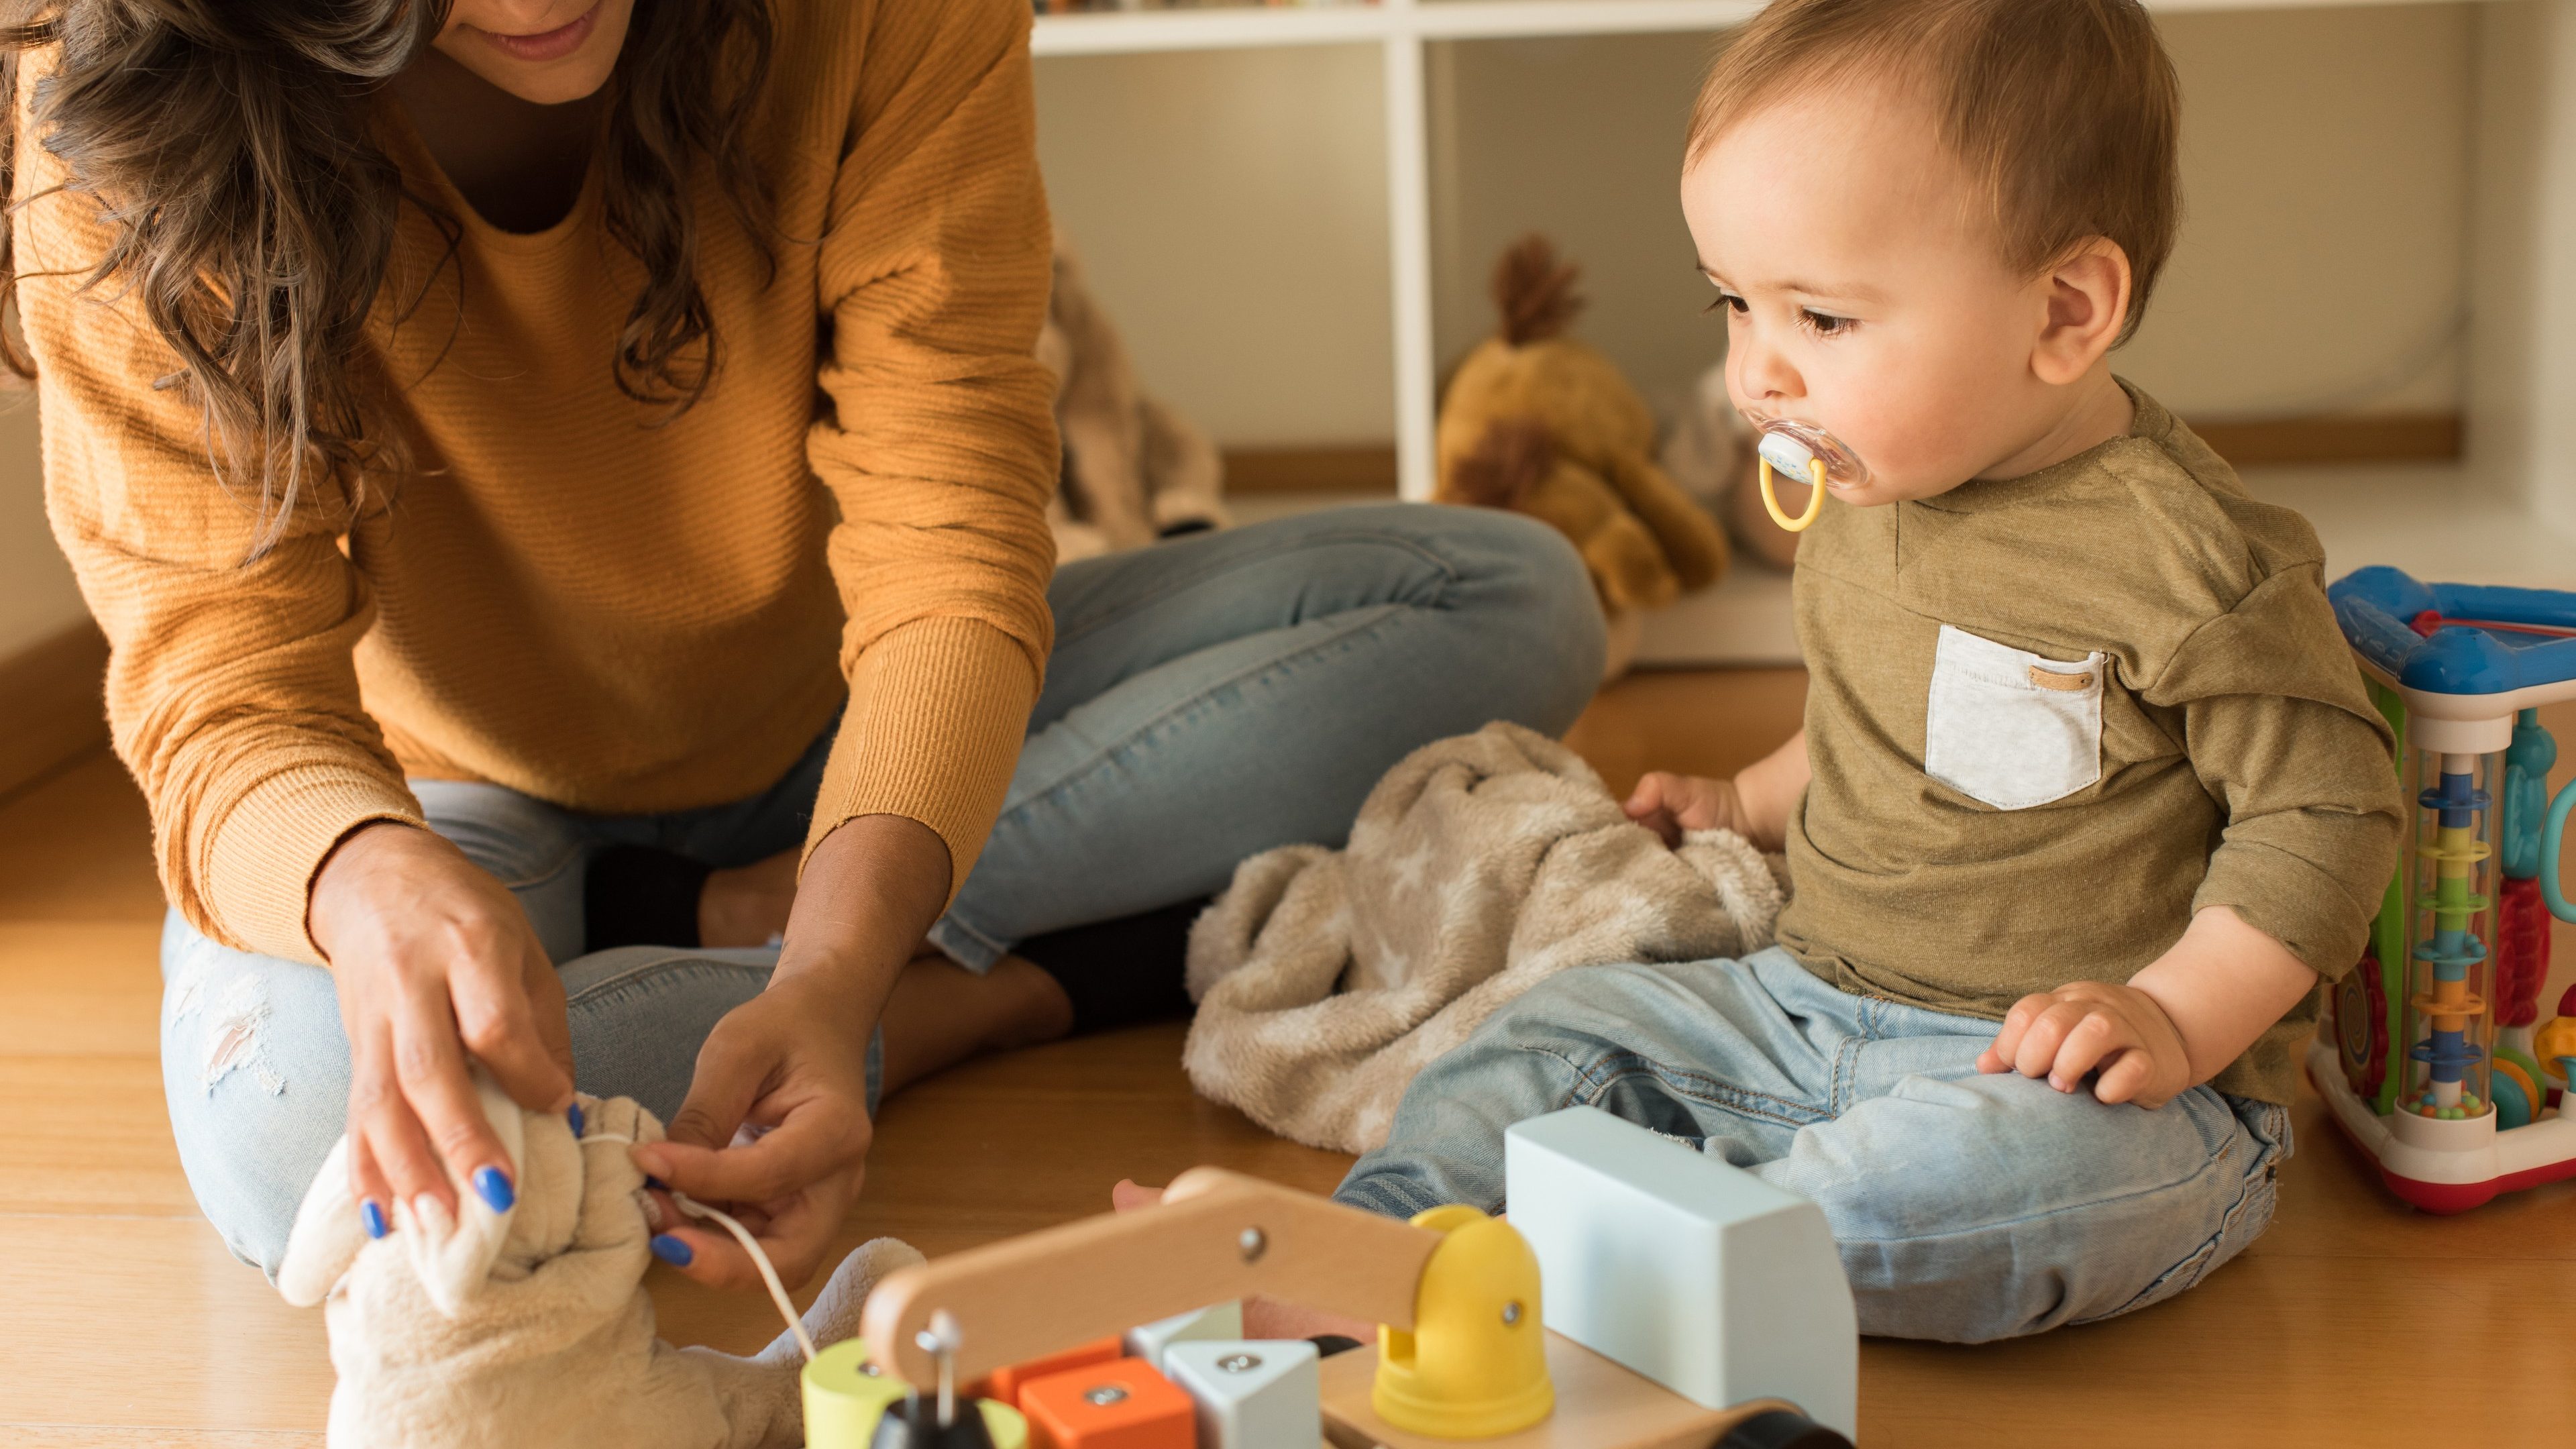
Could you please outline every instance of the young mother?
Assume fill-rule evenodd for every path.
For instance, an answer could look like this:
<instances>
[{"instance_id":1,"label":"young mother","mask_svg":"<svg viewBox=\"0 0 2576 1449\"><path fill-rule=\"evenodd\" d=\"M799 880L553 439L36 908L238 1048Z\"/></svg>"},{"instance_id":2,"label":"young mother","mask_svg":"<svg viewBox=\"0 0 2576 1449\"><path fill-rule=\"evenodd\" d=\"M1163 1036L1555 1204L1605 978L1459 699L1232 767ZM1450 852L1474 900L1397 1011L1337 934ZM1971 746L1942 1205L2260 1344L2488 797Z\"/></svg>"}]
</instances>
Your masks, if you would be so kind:
<instances>
[{"instance_id":1,"label":"young mother","mask_svg":"<svg viewBox=\"0 0 2576 1449\"><path fill-rule=\"evenodd\" d=\"M1572 721L1599 668L1599 619L1572 551L1525 519L1388 506L1209 535L1051 572L1052 380L1030 357L1049 288L1048 218L1034 157L1027 0L57 0L13 34L10 275L39 387L52 523L114 648L107 695L116 746L149 797L168 896L162 1057L172 1125L196 1196L237 1254L273 1272L297 1201L343 1127L371 1231L456 1209L449 1173L495 1206L512 1200L511 1167L476 1110L468 1054L529 1109L566 1109L574 1089L635 1094L673 1121L648 1166L697 1197L743 1204L787 1277L808 1277L859 1189L876 1093L975 1048L1064 1032L1064 991L1009 949L1031 935L1207 894L1252 850L1341 834L1373 778L1415 744L1506 716L1552 732ZM585 950L584 871L610 845L655 846L714 868L700 912L765 950ZM656 1248L706 1282L751 1282L750 1261L724 1237L680 1229ZM793 871L802 879L763 920L759 883Z\"/></svg>"}]
</instances>

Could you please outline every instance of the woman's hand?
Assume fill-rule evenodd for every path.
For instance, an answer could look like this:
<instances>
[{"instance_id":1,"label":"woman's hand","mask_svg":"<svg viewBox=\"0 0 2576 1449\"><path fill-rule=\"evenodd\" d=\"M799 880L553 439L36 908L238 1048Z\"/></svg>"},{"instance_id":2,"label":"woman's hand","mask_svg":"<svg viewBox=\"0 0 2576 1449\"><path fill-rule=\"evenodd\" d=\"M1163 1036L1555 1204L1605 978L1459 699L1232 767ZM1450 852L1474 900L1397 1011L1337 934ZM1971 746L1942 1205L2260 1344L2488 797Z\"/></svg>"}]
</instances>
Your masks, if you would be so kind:
<instances>
[{"instance_id":1,"label":"woman's hand","mask_svg":"<svg viewBox=\"0 0 2576 1449\"><path fill-rule=\"evenodd\" d=\"M530 1110L563 1111L574 1099L565 992L517 899L447 840L424 828L383 821L346 836L316 875L308 906L310 932L330 963L351 1054L352 1078L347 1118L353 1186L369 1233L382 1236L395 1201L410 1203L416 1216L456 1213L450 1172L499 1211L516 1198L512 1165L486 1118L469 1073L469 1052L516 1102Z\"/></svg>"},{"instance_id":2,"label":"woman's hand","mask_svg":"<svg viewBox=\"0 0 2576 1449\"><path fill-rule=\"evenodd\" d=\"M862 1185L873 1125L866 1111L865 1060L877 1013L822 973L811 971L781 979L721 1019L699 1052L691 1095L669 1126L669 1141L637 1148L634 1159L647 1173L707 1203L725 1205L760 1242L785 1283L799 1285L812 1275ZM730 1235L716 1227L667 1214L654 1250L694 1279L729 1288L759 1285L757 1268Z\"/></svg>"},{"instance_id":3,"label":"woman's hand","mask_svg":"<svg viewBox=\"0 0 2576 1449\"><path fill-rule=\"evenodd\" d=\"M906 818L878 814L843 823L814 848L806 863L777 968L767 989L720 1020L700 1052L689 1096L669 1126L669 1140L634 1150L639 1168L693 1198L728 1209L752 1232L786 1284L799 1285L814 1274L861 1186L873 1129L866 1110L865 1065L868 1047L893 985L946 900L952 866L944 842L926 826ZM758 1285L758 1270L747 1253L720 1227L666 1224L655 1250L692 1279L726 1288Z\"/></svg>"}]
</instances>

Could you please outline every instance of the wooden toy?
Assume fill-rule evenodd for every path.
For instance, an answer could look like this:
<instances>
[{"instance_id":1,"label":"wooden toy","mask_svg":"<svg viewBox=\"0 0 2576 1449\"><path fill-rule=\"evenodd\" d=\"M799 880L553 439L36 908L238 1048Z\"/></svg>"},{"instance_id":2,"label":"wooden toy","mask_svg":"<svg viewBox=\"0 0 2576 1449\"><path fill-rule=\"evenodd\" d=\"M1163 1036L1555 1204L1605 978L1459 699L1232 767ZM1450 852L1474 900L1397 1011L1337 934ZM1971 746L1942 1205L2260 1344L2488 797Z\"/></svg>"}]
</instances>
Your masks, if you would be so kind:
<instances>
[{"instance_id":1,"label":"wooden toy","mask_svg":"<svg viewBox=\"0 0 2576 1449\"><path fill-rule=\"evenodd\" d=\"M1506 1181L1511 1223L1531 1244L1546 1286L1546 1326L1711 1409L1767 1394L1790 1398L1818 1422L1848 1435L1857 1434L1857 1316L1829 1227L1817 1206L1737 1168L1595 1108L1578 1106L1514 1125L1506 1134Z\"/></svg>"},{"instance_id":2,"label":"wooden toy","mask_svg":"<svg viewBox=\"0 0 2576 1449\"><path fill-rule=\"evenodd\" d=\"M1165 1357L1165 1374L1195 1401L1199 1449L1314 1449L1321 1441L1319 1354L1316 1344L1303 1340L1213 1340L1175 1343Z\"/></svg>"},{"instance_id":3,"label":"wooden toy","mask_svg":"<svg viewBox=\"0 0 2576 1449\"><path fill-rule=\"evenodd\" d=\"M1475 1431L1491 1449L1700 1449L1848 1445L1841 1435L1808 1420L1800 1406L1772 1396L1716 1407L1694 1403L1546 1325L1536 1257L1509 1223L1464 1208L1436 1209L1417 1223L1402 1223L1237 1174L1201 1167L1175 1180L1159 1206L1088 1219L969 1250L888 1276L869 1299L862 1324L870 1353L886 1373L910 1384L972 1377L1227 1298L1269 1297L1382 1324L1378 1350L1356 1349L1321 1361L1316 1376L1323 1441L1340 1449L1432 1449ZM1019 1384L1035 1444L1056 1430L1038 1423L1054 1395L1039 1388L1103 1372L1097 1366ZM1763 1316L1777 1323L1808 1311L1803 1301L1761 1304ZM809 1449L866 1449L810 1430ZM1501 1431L1494 1422L1527 1414L1535 1401L1544 1416ZM954 1336L924 1338L937 1314ZM1401 1426L1380 1411L1394 1404Z\"/></svg>"},{"instance_id":4,"label":"wooden toy","mask_svg":"<svg viewBox=\"0 0 2576 1449\"><path fill-rule=\"evenodd\" d=\"M1163 1369L1167 1349L1178 1342L1240 1339L1244 1335L1241 1302L1231 1300L1130 1329L1124 1337L1126 1354L1146 1360L1159 1371Z\"/></svg>"},{"instance_id":5,"label":"wooden toy","mask_svg":"<svg viewBox=\"0 0 2576 1449\"><path fill-rule=\"evenodd\" d=\"M866 1442L870 1449L1030 1449L1033 1437L1026 1419L1018 1411L987 1399L961 1398L956 1387L955 1357L961 1334L952 1315L934 1311L926 1328L915 1336L916 1346L935 1360L936 1395L925 1394L917 1382L892 1401L884 1403ZM822 1360L819 1354L807 1362L806 1381L810 1389L817 1377L813 1367ZM856 1364L857 1376L867 1378L870 1362ZM808 1421L809 1443L830 1442L813 1435L814 1425Z\"/></svg>"},{"instance_id":6,"label":"wooden toy","mask_svg":"<svg viewBox=\"0 0 2576 1449\"><path fill-rule=\"evenodd\" d=\"M1020 1388L1020 1408L1028 1420L1034 1449L1196 1449L1196 1408L1191 1398L1141 1357L1126 1357L1030 1381Z\"/></svg>"},{"instance_id":7,"label":"wooden toy","mask_svg":"<svg viewBox=\"0 0 2576 1449\"><path fill-rule=\"evenodd\" d=\"M800 1382L806 1433L810 1442L858 1445L869 1444L886 1407L904 1398L910 1389L904 1383L880 1372L863 1339L851 1339L826 1347L804 1366Z\"/></svg>"},{"instance_id":8,"label":"wooden toy","mask_svg":"<svg viewBox=\"0 0 2576 1449\"><path fill-rule=\"evenodd\" d=\"M2567 1072L2540 1044L2561 1039L2574 1002L2560 1002L2560 1020L2534 1030L2550 935L2543 910L2576 921L2558 886L2560 838L2576 789L2544 809L2545 779L2557 747L2537 721L2537 705L2576 697L2576 593L2421 583L2392 568L2364 568L2328 590L2373 699L2399 737L2398 768L2417 815L2361 963L2336 987L2308 1059L2309 1075L2345 1133L2378 1160L2383 1180L2399 1197L2431 1212L2462 1212L2504 1192L2576 1175L2576 1118L2548 1110L2550 1080Z\"/></svg>"}]
</instances>

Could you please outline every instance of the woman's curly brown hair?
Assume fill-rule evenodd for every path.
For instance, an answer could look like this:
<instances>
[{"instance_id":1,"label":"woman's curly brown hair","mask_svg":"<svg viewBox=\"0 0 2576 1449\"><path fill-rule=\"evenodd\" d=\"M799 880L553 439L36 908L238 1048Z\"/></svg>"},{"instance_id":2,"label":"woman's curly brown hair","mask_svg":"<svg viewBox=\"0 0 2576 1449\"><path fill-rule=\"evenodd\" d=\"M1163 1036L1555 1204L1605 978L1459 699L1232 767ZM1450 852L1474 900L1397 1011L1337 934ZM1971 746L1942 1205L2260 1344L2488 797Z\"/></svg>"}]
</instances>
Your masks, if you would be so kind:
<instances>
[{"instance_id":1,"label":"woman's curly brown hair","mask_svg":"<svg viewBox=\"0 0 2576 1449\"><path fill-rule=\"evenodd\" d=\"M28 97L34 134L69 169L70 186L96 199L116 238L82 286L116 281L176 354L180 369L155 385L185 387L201 408L209 456L226 486L256 491L258 553L272 545L316 476L345 478L356 496L366 473L398 474L409 460L401 439L372 421L385 381L366 375L360 343L387 274L402 205L420 206L445 234L452 263L459 225L411 189L376 140L370 114L387 82L420 55L446 24L451 0L0 0L0 102L14 115L23 52L56 46L59 60ZM773 263L767 190L743 134L770 65L774 27L766 0L639 0L605 100L608 118L599 164L605 232L641 262L645 278L608 361L621 392L677 414L701 399L716 376L718 336L696 273L701 231L691 191L709 169L735 214ZM0 195L16 194L15 129L0 130ZM14 306L17 262L10 230L0 227L0 287ZM35 364L14 340L0 336L0 363L28 378Z\"/></svg>"}]
</instances>

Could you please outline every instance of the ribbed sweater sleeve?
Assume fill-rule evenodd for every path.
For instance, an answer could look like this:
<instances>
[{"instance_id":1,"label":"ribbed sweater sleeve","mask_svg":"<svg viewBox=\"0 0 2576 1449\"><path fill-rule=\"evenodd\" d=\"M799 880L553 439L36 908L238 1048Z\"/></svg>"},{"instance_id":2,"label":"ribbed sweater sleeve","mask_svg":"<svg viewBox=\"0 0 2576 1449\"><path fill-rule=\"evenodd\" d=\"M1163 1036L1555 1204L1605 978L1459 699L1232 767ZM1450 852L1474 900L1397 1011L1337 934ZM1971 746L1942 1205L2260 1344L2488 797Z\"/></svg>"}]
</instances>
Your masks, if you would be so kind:
<instances>
[{"instance_id":1,"label":"ribbed sweater sleeve","mask_svg":"<svg viewBox=\"0 0 2576 1449\"><path fill-rule=\"evenodd\" d=\"M345 496L310 482L275 546L251 558L261 528L252 489L229 491L214 477L196 408L181 388L149 385L174 369L173 357L114 280L84 294L78 284L112 240L94 202L76 193L40 194L64 180L60 166L27 135L22 104L15 234L22 324L38 365L48 515L111 649L105 696L114 748L141 786L153 817L158 868L167 896L196 928L231 946L318 963L304 920L309 881L335 842L369 819L418 820L417 807L360 698L351 650L374 618L368 582L337 547Z\"/></svg>"},{"instance_id":2,"label":"ribbed sweater sleeve","mask_svg":"<svg viewBox=\"0 0 2576 1449\"><path fill-rule=\"evenodd\" d=\"M827 556L848 616L841 651L851 697L817 803L809 845L852 817L884 813L923 821L949 846L952 891L965 879L1000 808L1053 638L1045 591L1055 552L1043 514L1059 462L1050 377L1032 357L1050 286L1048 217L1035 154L1028 6L1015 0L883 5L869 40L852 135L835 179L818 275L831 335L818 380L829 405L809 436L810 464L839 504Z\"/></svg>"}]
</instances>

